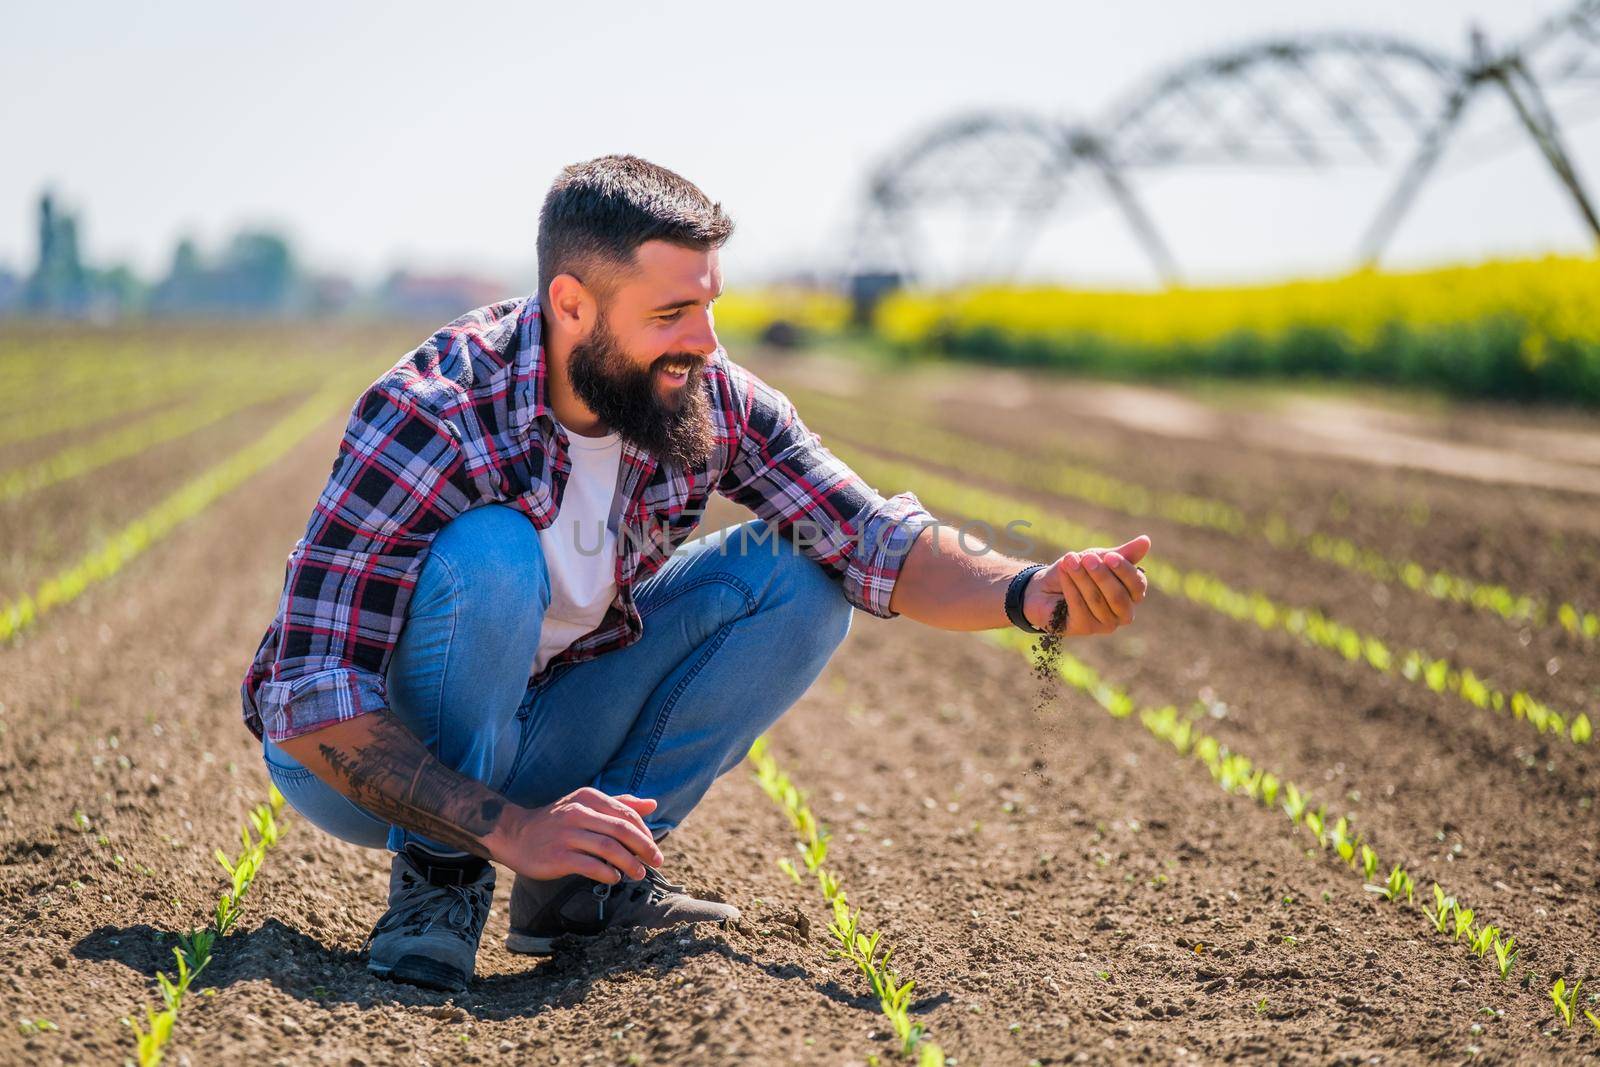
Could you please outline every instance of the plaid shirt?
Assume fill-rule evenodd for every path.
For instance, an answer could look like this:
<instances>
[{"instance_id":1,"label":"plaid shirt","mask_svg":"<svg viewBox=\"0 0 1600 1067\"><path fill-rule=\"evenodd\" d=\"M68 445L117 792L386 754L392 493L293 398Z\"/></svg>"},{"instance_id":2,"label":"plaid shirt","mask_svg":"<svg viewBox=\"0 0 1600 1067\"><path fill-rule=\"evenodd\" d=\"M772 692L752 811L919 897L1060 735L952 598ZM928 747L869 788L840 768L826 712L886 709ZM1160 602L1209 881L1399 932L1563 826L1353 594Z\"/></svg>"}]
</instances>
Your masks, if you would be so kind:
<instances>
[{"instance_id":1,"label":"plaid shirt","mask_svg":"<svg viewBox=\"0 0 1600 1067\"><path fill-rule=\"evenodd\" d=\"M244 719L251 732L277 742L387 706L385 674L432 538L450 520L476 506L501 502L518 507L541 530L555 520L570 469L566 437L549 406L538 302L531 297L482 307L451 323L398 363L363 394L353 409L329 480L317 501L304 536L289 555L284 593L242 685ZM885 499L821 445L784 396L729 360L720 347L704 367L716 442L704 467L668 465L624 442L619 491L626 497L618 537L617 594L600 625L546 665L587 660L638 641L644 628L632 594L695 529L714 489L791 535L799 547L837 579L850 603L879 617L891 617L888 600L916 532L933 519L909 492Z\"/></svg>"}]
</instances>

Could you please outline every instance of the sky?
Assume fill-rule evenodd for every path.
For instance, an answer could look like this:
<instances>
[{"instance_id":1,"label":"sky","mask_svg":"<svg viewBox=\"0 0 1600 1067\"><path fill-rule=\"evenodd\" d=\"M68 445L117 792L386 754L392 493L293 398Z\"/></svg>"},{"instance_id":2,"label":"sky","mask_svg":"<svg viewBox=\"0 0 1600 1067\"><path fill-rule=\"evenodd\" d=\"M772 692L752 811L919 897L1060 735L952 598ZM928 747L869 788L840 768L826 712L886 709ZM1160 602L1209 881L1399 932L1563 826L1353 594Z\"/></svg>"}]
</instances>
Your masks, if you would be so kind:
<instances>
[{"instance_id":1,"label":"sky","mask_svg":"<svg viewBox=\"0 0 1600 1067\"><path fill-rule=\"evenodd\" d=\"M739 228L723 257L729 285L841 260L866 175L884 155L949 116L979 108L1017 108L1090 123L1116 99L1169 64L1251 39L1333 29L1376 30L1463 55L1469 22L1508 42L1565 6L1548 0L1341 0L1340 4L1223 0L1123 4L1003 1L918 5L822 0L801 4L314 3L224 4L170 0L158 5L58 1L10 6L0 44L8 91L0 110L0 267L25 271L34 258L34 202L44 187L80 213L87 256L163 272L180 234L212 247L241 225L282 227L308 262L370 280L401 263L423 271L476 270L531 283L538 203L563 164L610 152L633 152L680 171L728 208ZM1354 265L1356 239L1400 169L1396 166L1321 173L1175 170L1132 177L1188 278L1199 282L1335 272ZM1511 113L1495 99L1484 103L1397 235L1386 260L1394 266L1592 248L1579 217L1530 146L1483 155ZM1030 257L1027 272L1090 284L1151 284L1153 271L1118 215L1091 189ZM1567 130L1580 170L1600 194L1600 119Z\"/></svg>"}]
</instances>

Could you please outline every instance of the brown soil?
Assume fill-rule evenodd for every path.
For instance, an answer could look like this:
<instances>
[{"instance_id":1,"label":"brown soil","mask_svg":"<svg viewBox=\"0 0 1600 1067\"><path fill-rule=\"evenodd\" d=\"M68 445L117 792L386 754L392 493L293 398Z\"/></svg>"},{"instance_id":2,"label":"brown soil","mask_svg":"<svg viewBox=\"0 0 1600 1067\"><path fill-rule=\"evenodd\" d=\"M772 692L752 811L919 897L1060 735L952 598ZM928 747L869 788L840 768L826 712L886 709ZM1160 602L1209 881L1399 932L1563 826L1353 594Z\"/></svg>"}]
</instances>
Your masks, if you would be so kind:
<instances>
[{"instance_id":1,"label":"brown soil","mask_svg":"<svg viewBox=\"0 0 1600 1067\"><path fill-rule=\"evenodd\" d=\"M1378 901L1277 814L1219 790L1203 769L1076 692L1041 694L1028 660L975 637L858 616L844 650L772 735L773 750L835 837L828 857L868 925L883 928L902 974L917 980L915 1013L959 1063L1234 1062L1565 1062L1600 1051L1600 1035L1556 1023L1545 989L1556 973L1600 990L1592 753L1542 741L1527 728L1180 602L1151 598L1128 631L1063 644L1146 704L1206 702L1208 732L1314 791L1428 885L1436 877L1517 936L1538 979L1522 990L1408 911ZM231 845L245 812L267 789L257 749L238 721L236 681L277 596L283 559L328 468L334 424L11 647L0 648L0 938L8 948L0 984L0 1062L120 1062L133 1047L121 1019L151 1002L175 932L202 923L222 882L210 851ZM476 983L454 998L369 979L356 950L382 909L387 857L332 841L293 817L248 900L242 928L225 941L178 1024L170 1062L687 1064L895 1062L887 1027L854 968L830 958L820 894L791 882L773 861L794 852L789 825L742 771L727 776L667 845L669 874L741 905L746 919L733 929L612 937L539 964L504 952L504 893L491 917ZM1284 470L1246 449L1157 451L1127 431L1077 428L1140 480L1195 488L1203 470L1258 507L1282 507L1339 484L1363 533L1395 530L1367 500L1371 471L1330 460ZM1398 592L1368 619L1379 632L1443 637L1506 683L1600 685L1600 668L1568 651L1554 679L1515 632ZM1289 600L1351 609L1349 577L1228 541L1155 528L1156 551ZM1539 498L1533 516L1573 517L1560 493L1478 485L1468 488L1425 478L1439 563L1470 571L1476 558L1460 549L1469 498L1485 538L1513 542L1531 528L1522 493ZM950 428L1026 438L1061 429L1025 404L1000 421L970 410ZM1528 576L1560 572L1537 536L1516 562ZM78 506L111 522L138 494L104 505L80 487ZM48 1017L61 1030L28 1036L13 1021ZM1096 526L1117 517L1068 508Z\"/></svg>"}]
</instances>

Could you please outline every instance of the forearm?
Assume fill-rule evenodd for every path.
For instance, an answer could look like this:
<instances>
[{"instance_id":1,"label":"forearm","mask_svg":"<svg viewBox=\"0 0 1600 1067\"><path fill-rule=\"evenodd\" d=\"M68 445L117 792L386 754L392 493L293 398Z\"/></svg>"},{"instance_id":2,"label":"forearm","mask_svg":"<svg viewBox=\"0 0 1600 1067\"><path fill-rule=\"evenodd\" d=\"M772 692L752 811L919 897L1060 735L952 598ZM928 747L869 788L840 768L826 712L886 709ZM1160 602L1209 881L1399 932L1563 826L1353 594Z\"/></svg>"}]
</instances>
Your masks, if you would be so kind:
<instances>
[{"instance_id":1,"label":"forearm","mask_svg":"<svg viewBox=\"0 0 1600 1067\"><path fill-rule=\"evenodd\" d=\"M442 844L486 858L495 858L491 843L500 824L522 810L488 787L445 766L387 709L364 714L279 743L281 748L367 812Z\"/></svg>"},{"instance_id":2,"label":"forearm","mask_svg":"<svg viewBox=\"0 0 1600 1067\"><path fill-rule=\"evenodd\" d=\"M968 537L966 546L955 528L934 524L921 530L904 560L890 599L890 609L912 619L942 629L963 631L993 629L1009 625L1004 604L1007 587L1013 576L1029 563L991 550L981 550Z\"/></svg>"}]
</instances>

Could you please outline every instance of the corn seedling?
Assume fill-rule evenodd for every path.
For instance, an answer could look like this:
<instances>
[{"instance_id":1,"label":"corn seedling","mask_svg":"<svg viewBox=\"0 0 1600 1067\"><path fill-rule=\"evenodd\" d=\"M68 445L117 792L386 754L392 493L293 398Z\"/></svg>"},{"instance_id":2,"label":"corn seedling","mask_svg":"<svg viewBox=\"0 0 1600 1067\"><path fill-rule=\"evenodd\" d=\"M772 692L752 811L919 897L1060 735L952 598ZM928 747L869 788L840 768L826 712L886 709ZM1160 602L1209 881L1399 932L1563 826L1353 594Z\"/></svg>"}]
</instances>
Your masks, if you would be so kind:
<instances>
[{"instance_id":1,"label":"corn seedling","mask_svg":"<svg viewBox=\"0 0 1600 1067\"><path fill-rule=\"evenodd\" d=\"M1366 881L1370 883L1375 879L1378 868L1379 859L1377 853L1369 845L1361 844L1360 852L1361 867Z\"/></svg>"},{"instance_id":2,"label":"corn seedling","mask_svg":"<svg viewBox=\"0 0 1600 1067\"><path fill-rule=\"evenodd\" d=\"M1398 903L1401 894L1403 893L1408 903L1414 902L1414 882L1411 876L1400 866L1396 864L1391 871L1384 892L1385 898L1391 902Z\"/></svg>"},{"instance_id":3,"label":"corn seedling","mask_svg":"<svg viewBox=\"0 0 1600 1067\"><path fill-rule=\"evenodd\" d=\"M48 578L32 592L22 592L16 600L0 601L0 642L10 640L37 622L45 613L72 601L93 585L106 580L188 520L280 458L338 412L347 408L346 382L340 381L320 390L258 438L172 492L76 562Z\"/></svg>"},{"instance_id":4,"label":"corn seedling","mask_svg":"<svg viewBox=\"0 0 1600 1067\"><path fill-rule=\"evenodd\" d=\"M1293 823L1299 824L1306 813L1308 799L1299 790L1294 783L1285 783L1284 788L1285 795L1283 805L1285 811Z\"/></svg>"},{"instance_id":5,"label":"corn seedling","mask_svg":"<svg viewBox=\"0 0 1600 1067\"><path fill-rule=\"evenodd\" d=\"M1444 659L1434 659L1418 649L1395 650L1377 637L1308 607L1282 603L1259 591L1238 589L1211 573L1183 569L1151 555L1141 563L1151 586L1164 594L1178 596L1233 619L1266 630L1280 630L1311 647L1433 689L1458 698L1482 710L1507 711L1543 732L1556 734L1584 744L1591 734L1581 729L1582 742L1569 731L1579 716L1547 705L1523 690L1508 692L1490 684L1472 670ZM1022 518L1042 541L1059 545L1105 543L1110 535L1041 510L1026 500L995 493L943 475L917 463L883 460L856 450L835 448L836 453L872 484L915 486L922 502L1002 527ZM1119 718L1133 710L1125 697L1106 702L1107 710ZM962 469L970 469L970 457L963 461Z\"/></svg>"},{"instance_id":6,"label":"corn seedling","mask_svg":"<svg viewBox=\"0 0 1600 1067\"><path fill-rule=\"evenodd\" d=\"M1344 862L1353 867L1356 865L1356 841L1350 837L1348 819L1341 815L1336 821L1329 835L1329 843L1336 853Z\"/></svg>"},{"instance_id":7,"label":"corn seedling","mask_svg":"<svg viewBox=\"0 0 1600 1067\"><path fill-rule=\"evenodd\" d=\"M1597 1032L1600 1032L1600 1017L1593 1012L1586 1009L1584 1012L1585 1018L1590 1022Z\"/></svg>"},{"instance_id":8,"label":"corn seedling","mask_svg":"<svg viewBox=\"0 0 1600 1067\"><path fill-rule=\"evenodd\" d=\"M308 378L289 378L266 390L259 388L235 388L202 398L194 404L172 411L165 411L131 424L114 423L111 431L81 444L71 446L35 463L0 472L0 502L16 499L54 484L76 478L112 463L137 455L162 443L192 434L235 413L277 399L306 386Z\"/></svg>"},{"instance_id":9,"label":"corn seedling","mask_svg":"<svg viewBox=\"0 0 1600 1067\"><path fill-rule=\"evenodd\" d=\"M882 932L861 929L858 909L852 909L838 877L824 866L831 837L820 825L804 796L770 754L766 737L756 739L748 755L754 767L753 777L763 791L785 813L797 835L796 845L809 870L816 875L821 893L831 908L828 929L840 946L829 954L853 961L879 1000L880 1009L900 1042L900 1053L908 1059L915 1056L919 1067L942 1067L946 1060L940 1047L927 1038L924 1024L913 1021L909 1013L914 980L904 980L889 964L893 949L881 944ZM780 864L799 884L800 878L792 862L780 859Z\"/></svg>"},{"instance_id":10,"label":"corn seedling","mask_svg":"<svg viewBox=\"0 0 1600 1067\"><path fill-rule=\"evenodd\" d=\"M1430 911L1426 904L1422 906L1424 914L1435 927L1436 932L1445 933L1449 919L1456 902L1453 898L1446 895L1444 890L1436 883L1433 888L1435 907Z\"/></svg>"},{"instance_id":11,"label":"corn seedling","mask_svg":"<svg viewBox=\"0 0 1600 1067\"><path fill-rule=\"evenodd\" d=\"M1496 936L1492 946L1495 956L1499 974L1503 980L1508 978L1510 972L1516 961L1517 955L1514 949L1515 937L1508 937L1503 940Z\"/></svg>"},{"instance_id":12,"label":"corn seedling","mask_svg":"<svg viewBox=\"0 0 1600 1067\"><path fill-rule=\"evenodd\" d=\"M1326 847L1327 843L1325 839L1325 822L1326 816L1325 807L1320 807L1314 811L1306 811L1304 815L1303 824L1312 834L1319 847Z\"/></svg>"},{"instance_id":13,"label":"corn seedling","mask_svg":"<svg viewBox=\"0 0 1600 1067\"><path fill-rule=\"evenodd\" d=\"M815 873L826 857L828 842L830 835L824 833L816 836L804 843L801 847L801 853L808 871Z\"/></svg>"},{"instance_id":14,"label":"corn seedling","mask_svg":"<svg viewBox=\"0 0 1600 1067\"><path fill-rule=\"evenodd\" d=\"M1416 905L1414 879L1400 864L1393 865L1383 885L1373 883L1381 864L1377 850L1351 835L1349 816L1339 816L1329 828L1324 805L1311 810L1312 797L1289 781L1274 779L1279 806L1289 819L1319 835L1326 848L1330 840L1352 869L1359 865L1367 880L1363 888L1395 904ZM1476 952L1482 943L1494 946L1505 978L1514 960L1513 937L1500 941L1501 930L1492 926L1493 934L1472 931L1475 914L1435 884L1433 909L1424 904L1420 909L1439 933L1448 933L1453 921L1460 924L1456 932L1458 942L1471 934L1471 946ZM1192 728L1183 734L1190 747L1188 757L1206 766L1220 786L1224 781L1217 765L1238 754L1231 753L1214 738L1192 727L1192 720L1180 720L1174 707L1138 709L1137 720L1152 734L1169 742L1181 721ZM1054 664L1055 673L1069 686L1086 694L1108 710L1127 694L1101 678L1093 668L1067 653L1060 653ZM1031 652L1031 643L1020 632L1000 631L985 634L985 640L1026 654ZM1270 807L1276 799L1261 788L1253 799Z\"/></svg>"},{"instance_id":15,"label":"corn seedling","mask_svg":"<svg viewBox=\"0 0 1600 1067\"><path fill-rule=\"evenodd\" d=\"M282 828L276 819L284 803L283 795L273 785L267 803L259 805L249 814L249 826L241 827L243 850L237 858L232 860L218 848L215 856L230 879L230 886L219 896L211 927L178 935L178 945L171 950L175 961L175 978L158 971L156 978L163 1009L145 1008L147 1030L128 1018L124 1020L135 1035L136 1052L140 1067L154 1067L161 1062L184 999L194 981L212 960L215 942L227 934L238 920L242 900L253 882L268 849L278 842ZM257 832L252 838L251 827Z\"/></svg>"},{"instance_id":16,"label":"corn seedling","mask_svg":"<svg viewBox=\"0 0 1600 1067\"><path fill-rule=\"evenodd\" d=\"M1571 1027L1577 1002L1577 997L1583 983L1581 979L1569 988L1566 984L1564 978L1557 977L1550 991L1550 996L1566 1026Z\"/></svg>"},{"instance_id":17,"label":"corn seedling","mask_svg":"<svg viewBox=\"0 0 1600 1067\"><path fill-rule=\"evenodd\" d=\"M1260 792L1260 799L1265 806L1271 808L1276 806L1280 785L1279 779L1271 773L1263 773Z\"/></svg>"},{"instance_id":18,"label":"corn seedling","mask_svg":"<svg viewBox=\"0 0 1600 1067\"><path fill-rule=\"evenodd\" d=\"M1485 924L1471 932L1470 947L1477 957L1482 958L1490 951L1500 931L1496 926Z\"/></svg>"}]
</instances>

